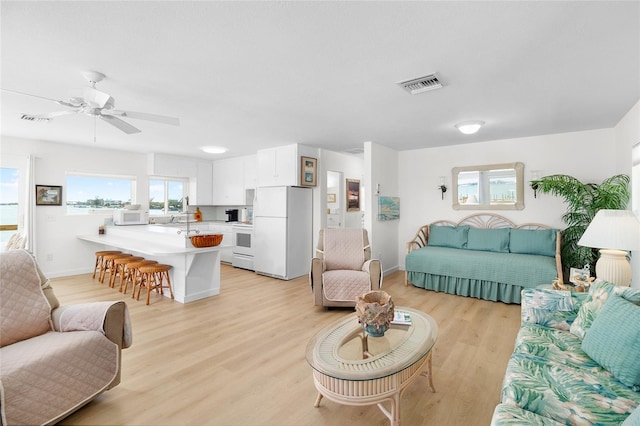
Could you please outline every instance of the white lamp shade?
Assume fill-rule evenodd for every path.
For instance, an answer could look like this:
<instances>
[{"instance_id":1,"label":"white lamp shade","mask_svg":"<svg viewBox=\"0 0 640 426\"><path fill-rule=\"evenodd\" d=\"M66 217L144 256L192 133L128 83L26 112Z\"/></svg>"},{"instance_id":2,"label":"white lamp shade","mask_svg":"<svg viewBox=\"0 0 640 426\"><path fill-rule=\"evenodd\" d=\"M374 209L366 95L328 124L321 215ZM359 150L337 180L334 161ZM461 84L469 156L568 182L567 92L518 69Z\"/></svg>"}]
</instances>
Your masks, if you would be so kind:
<instances>
[{"instance_id":1,"label":"white lamp shade","mask_svg":"<svg viewBox=\"0 0 640 426\"><path fill-rule=\"evenodd\" d=\"M578 245L583 246L597 248L621 250L640 250L640 222L633 212L628 210L611 210L601 209L595 216L578 242Z\"/></svg>"},{"instance_id":2,"label":"white lamp shade","mask_svg":"<svg viewBox=\"0 0 640 426\"><path fill-rule=\"evenodd\" d=\"M640 250L640 222L633 212L626 210L607 210L603 209L598 212L577 244L588 247L600 248L600 257L596 264L596 273L597 277L618 285L627 286L631 284L631 266L627 259L627 250Z\"/></svg>"}]
</instances>

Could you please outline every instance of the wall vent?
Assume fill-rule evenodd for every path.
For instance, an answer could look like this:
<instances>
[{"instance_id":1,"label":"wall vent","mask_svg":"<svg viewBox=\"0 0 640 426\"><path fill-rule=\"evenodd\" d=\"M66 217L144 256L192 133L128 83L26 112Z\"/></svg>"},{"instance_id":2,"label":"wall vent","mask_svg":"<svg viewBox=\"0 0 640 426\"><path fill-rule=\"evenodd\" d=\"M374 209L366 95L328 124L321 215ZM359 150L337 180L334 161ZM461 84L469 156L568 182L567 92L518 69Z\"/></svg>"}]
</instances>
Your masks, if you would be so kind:
<instances>
[{"instance_id":1,"label":"wall vent","mask_svg":"<svg viewBox=\"0 0 640 426\"><path fill-rule=\"evenodd\" d=\"M50 121L52 119L48 118L35 116L26 114L22 114L20 118L23 120L46 123Z\"/></svg>"},{"instance_id":2,"label":"wall vent","mask_svg":"<svg viewBox=\"0 0 640 426\"><path fill-rule=\"evenodd\" d=\"M355 147L357 148L352 148L344 150L342 151L349 154L360 154L364 153L364 148L360 147Z\"/></svg>"},{"instance_id":3,"label":"wall vent","mask_svg":"<svg viewBox=\"0 0 640 426\"><path fill-rule=\"evenodd\" d=\"M433 73L426 76L413 79L401 82L396 83L409 93L413 95L424 92L441 88L443 87L443 84L436 73Z\"/></svg>"}]
</instances>

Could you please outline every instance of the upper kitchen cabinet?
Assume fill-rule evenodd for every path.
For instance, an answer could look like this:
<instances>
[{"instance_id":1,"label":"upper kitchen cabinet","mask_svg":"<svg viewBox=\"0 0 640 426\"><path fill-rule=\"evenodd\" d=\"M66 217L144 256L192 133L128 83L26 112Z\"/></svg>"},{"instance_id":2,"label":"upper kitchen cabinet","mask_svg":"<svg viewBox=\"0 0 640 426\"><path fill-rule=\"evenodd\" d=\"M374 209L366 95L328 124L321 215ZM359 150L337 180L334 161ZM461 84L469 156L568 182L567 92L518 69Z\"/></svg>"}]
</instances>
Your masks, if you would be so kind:
<instances>
[{"instance_id":1,"label":"upper kitchen cabinet","mask_svg":"<svg viewBox=\"0 0 640 426\"><path fill-rule=\"evenodd\" d=\"M255 188L256 172L256 156L246 156L220 160L213 162L213 205L234 206L251 204L252 200L247 200L247 193L246 189L251 189Z\"/></svg>"},{"instance_id":2,"label":"upper kitchen cabinet","mask_svg":"<svg viewBox=\"0 0 640 426\"><path fill-rule=\"evenodd\" d=\"M245 189L255 189L257 186L257 157L258 156L254 155L243 157L244 161L244 185Z\"/></svg>"},{"instance_id":3,"label":"upper kitchen cabinet","mask_svg":"<svg viewBox=\"0 0 640 426\"><path fill-rule=\"evenodd\" d=\"M209 161L204 161L197 161L196 168L196 177L190 179L190 203L196 205L208 205L212 204L213 187L212 183L213 173L213 162Z\"/></svg>"},{"instance_id":4,"label":"upper kitchen cabinet","mask_svg":"<svg viewBox=\"0 0 640 426\"><path fill-rule=\"evenodd\" d=\"M303 156L317 157L317 150L297 144L293 144L279 147L260 150L257 153L257 170L258 174L257 181L258 186L262 187L271 186L296 186L300 185L300 157Z\"/></svg>"}]
</instances>

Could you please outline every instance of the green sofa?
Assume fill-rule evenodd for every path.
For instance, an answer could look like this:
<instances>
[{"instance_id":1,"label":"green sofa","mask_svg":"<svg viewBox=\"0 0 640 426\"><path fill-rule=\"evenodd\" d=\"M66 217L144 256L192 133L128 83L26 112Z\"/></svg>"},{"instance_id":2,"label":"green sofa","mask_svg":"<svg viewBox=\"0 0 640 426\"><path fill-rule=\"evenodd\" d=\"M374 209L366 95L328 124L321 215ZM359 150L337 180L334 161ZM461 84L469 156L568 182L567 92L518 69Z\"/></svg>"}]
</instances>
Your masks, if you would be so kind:
<instances>
[{"instance_id":1,"label":"green sofa","mask_svg":"<svg viewBox=\"0 0 640 426\"><path fill-rule=\"evenodd\" d=\"M406 281L417 287L429 290L507 303L520 303L522 289L548 284L557 278L562 280L562 268L560 258L560 231L537 224L516 225L501 216L490 214L476 214L468 217L457 223L442 220L422 227L411 242L407 243L407 254L405 258Z\"/></svg>"},{"instance_id":2,"label":"green sofa","mask_svg":"<svg viewBox=\"0 0 640 426\"><path fill-rule=\"evenodd\" d=\"M496 426L511 425L640 425L640 352L640 289L616 286L604 281L595 281L588 293L574 293L544 289L525 289L522 293L522 324L515 343L514 351L508 363L503 383L500 403L495 409L491 424Z\"/></svg>"}]
</instances>

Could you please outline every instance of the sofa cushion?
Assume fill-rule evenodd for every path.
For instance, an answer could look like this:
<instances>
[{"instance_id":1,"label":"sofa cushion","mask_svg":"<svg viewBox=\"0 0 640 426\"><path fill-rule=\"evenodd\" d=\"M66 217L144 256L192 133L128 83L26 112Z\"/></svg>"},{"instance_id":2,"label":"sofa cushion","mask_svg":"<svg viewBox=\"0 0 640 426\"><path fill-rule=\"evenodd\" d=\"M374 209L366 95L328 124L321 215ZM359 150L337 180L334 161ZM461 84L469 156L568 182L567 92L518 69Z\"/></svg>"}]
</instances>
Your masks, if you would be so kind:
<instances>
[{"instance_id":1,"label":"sofa cushion","mask_svg":"<svg viewBox=\"0 0 640 426\"><path fill-rule=\"evenodd\" d=\"M632 387L636 390L640 390L640 363L637 362L637 358L640 353L640 307L615 294L611 294L587 332L582 343L582 349L592 358L610 372L619 380L626 385Z\"/></svg>"},{"instance_id":2,"label":"sofa cushion","mask_svg":"<svg viewBox=\"0 0 640 426\"><path fill-rule=\"evenodd\" d=\"M508 404L500 404L496 406L491 422L491 426L520 426L524 425L531 426L560 426L564 424L528 411L522 409L514 405Z\"/></svg>"},{"instance_id":3,"label":"sofa cushion","mask_svg":"<svg viewBox=\"0 0 640 426\"><path fill-rule=\"evenodd\" d=\"M596 280L591 286L588 300L582 304L574 322L571 324L570 331L580 338L584 338L585 334L601 310L604 304L608 300L610 294L614 293L635 304L640 304L640 290L633 288L617 286L611 283L601 280Z\"/></svg>"},{"instance_id":4,"label":"sofa cushion","mask_svg":"<svg viewBox=\"0 0 640 426\"><path fill-rule=\"evenodd\" d=\"M470 228L468 231L468 238L467 249L476 250L498 252L509 252L509 248L510 228L487 229L475 228Z\"/></svg>"},{"instance_id":5,"label":"sofa cushion","mask_svg":"<svg viewBox=\"0 0 640 426\"><path fill-rule=\"evenodd\" d=\"M616 425L622 423L636 407L640 401L640 393L636 392L624 385L603 368L583 369L557 363L550 358L538 357L521 354L514 354L509 361L503 384L501 403L511 404L562 423L580 425L598 424Z\"/></svg>"},{"instance_id":6,"label":"sofa cushion","mask_svg":"<svg viewBox=\"0 0 640 426\"><path fill-rule=\"evenodd\" d=\"M456 248L466 248L467 246L468 234L470 226L466 225L454 227L450 226L443 226L431 225L429 228L428 246L432 246Z\"/></svg>"},{"instance_id":7,"label":"sofa cushion","mask_svg":"<svg viewBox=\"0 0 640 426\"><path fill-rule=\"evenodd\" d=\"M39 274L35 260L31 254L24 250L11 250L0 257L0 269L2 273L0 277L0 348L17 342L44 334L52 329L50 318L51 308L43 292L41 278Z\"/></svg>"},{"instance_id":8,"label":"sofa cushion","mask_svg":"<svg viewBox=\"0 0 640 426\"><path fill-rule=\"evenodd\" d=\"M558 231L553 229L545 230L512 229L510 233L509 249L511 253L530 254L534 254L555 257L556 251L556 235Z\"/></svg>"}]
</instances>

